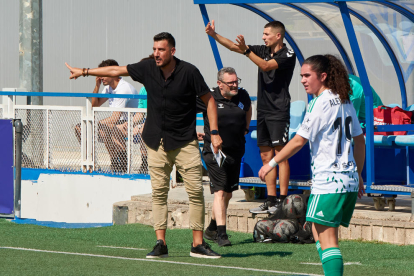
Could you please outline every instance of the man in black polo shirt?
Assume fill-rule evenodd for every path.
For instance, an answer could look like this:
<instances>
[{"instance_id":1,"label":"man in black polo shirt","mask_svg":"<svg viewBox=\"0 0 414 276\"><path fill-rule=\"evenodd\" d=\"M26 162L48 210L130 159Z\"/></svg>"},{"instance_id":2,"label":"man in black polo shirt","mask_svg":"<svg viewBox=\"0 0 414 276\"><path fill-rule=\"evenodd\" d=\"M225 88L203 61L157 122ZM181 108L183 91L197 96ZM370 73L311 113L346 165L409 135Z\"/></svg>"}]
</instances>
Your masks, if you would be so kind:
<instances>
[{"instance_id":1,"label":"man in black polo shirt","mask_svg":"<svg viewBox=\"0 0 414 276\"><path fill-rule=\"evenodd\" d=\"M206 26L206 33L215 39L219 43L232 51L243 54L258 66L258 95L257 118L257 143L260 149L261 157L263 164L267 164L288 142L288 136L290 120L290 99L289 86L293 73L296 61L296 56L294 52L286 47L283 41L285 33L285 27L281 22L275 21L268 23L264 26L263 39L266 45L247 46L242 35L238 35L235 42L221 36L215 32L214 20ZM276 169L272 170L265 178L268 196L266 201L260 206L249 211L252 213L273 213L282 206L282 202L287 195L290 173L290 168L287 160L279 164L280 197L276 199Z\"/></svg>"},{"instance_id":2,"label":"man in black polo shirt","mask_svg":"<svg viewBox=\"0 0 414 276\"><path fill-rule=\"evenodd\" d=\"M204 219L205 215L202 181L202 169L195 126L196 122L196 96L200 97L207 107L207 112L212 132L217 132L217 109L214 99L209 93L209 89L200 73L196 67L175 57L175 41L172 35L168 33L161 33L154 36L154 44L153 49L154 59L146 60L126 66L113 66L91 69L73 68L66 64L71 73L71 79L89 75L96 76L131 76L133 80L140 82L144 85L147 91L147 118L142 137L148 148L148 161L152 187L154 229L157 237L157 242L152 252L148 253L146 258L155 258L168 257L168 251L165 239L168 213L167 202L170 175L174 163L182 176L189 199L189 205L190 227L193 231L193 242L190 253L192 257L208 258L220 258L221 256L212 250L203 240ZM211 137L215 153L221 148L221 137L217 133Z\"/></svg>"},{"instance_id":3,"label":"man in black polo shirt","mask_svg":"<svg viewBox=\"0 0 414 276\"><path fill-rule=\"evenodd\" d=\"M238 189L240 167L242 158L245 151L245 139L244 135L248 133L252 113L251 102L249 95L243 88L238 88L239 80L234 69L230 67L224 67L218 72L217 79L218 87L211 89L211 93L217 103L218 129L223 141L222 150L226 157L225 161L220 167L213 156L211 148L211 134L205 106L198 101L200 109L203 113L204 121L204 130L205 134L204 139L203 157L207 167L210 180L210 188L211 192L214 196L211 221L204 233L204 238L217 242L219 246L232 246L226 233L226 211L233 192Z\"/></svg>"}]
</instances>

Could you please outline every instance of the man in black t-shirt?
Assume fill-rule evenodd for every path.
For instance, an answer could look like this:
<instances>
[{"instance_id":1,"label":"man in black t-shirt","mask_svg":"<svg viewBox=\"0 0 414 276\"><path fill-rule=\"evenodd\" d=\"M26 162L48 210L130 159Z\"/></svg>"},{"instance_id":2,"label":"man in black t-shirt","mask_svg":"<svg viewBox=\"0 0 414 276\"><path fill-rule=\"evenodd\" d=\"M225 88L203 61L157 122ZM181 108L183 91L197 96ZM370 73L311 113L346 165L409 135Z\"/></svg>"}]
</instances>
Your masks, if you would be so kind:
<instances>
[{"instance_id":1,"label":"man in black t-shirt","mask_svg":"<svg viewBox=\"0 0 414 276\"><path fill-rule=\"evenodd\" d=\"M204 122L204 140L203 157L207 167L210 180L210 188L211 192L214 196L211 221L204 233L204 238L217 242L219 246L232 246L226 233L226 215L227 207L232 196L232 192L238 189L240 167L242 158L245 151L245 134L249 133L249 128L252 112L251 101L249 95L245 89L237 87L240 81L234 69L230 67L224 67L218 72L217 79L218 87L211 89L211 94L215 100L217 105L218 125L218 130L223 141L222 150L226 157L222 165L219 166L213 155L211 148L211 135L209 122L207 117L205 105L201 101L197 101L199 109L203 112Z\"/></svg>"},{"instance_id":2,"label":"man in black t-shirt","mask_svg":"<svg viewBox=\"0 0 414 276\"><path fill-rule=\"evenodd\" d=\"M267 164L288 142L288 138L290 119L290 99L289 86L293 73L296 61L296 56L294 52L286 47L283 40L285 33L285 27L281 22L275 21L268 23L264 26L264 30L262 38L266 44L258 46L246 45L243 35L238 35L235 42L221 36L215 32L214 20L206 25L206 33L212 37L222 45L232 51L243 54L258 66L258 92L257 121L257 142L260 149L261 157L263 164ZM287 160L279 164L280 197L276 199L276 169L272 170L265 178L268 196L266 201L260 206L249 211L252 213L273 213L282 207L282 202L287 196L290 172L289 164Z\"/></svg>"},{"instance_id":3,"label":"man in black t-shirt","mask_svg":"<svg viewBox=\"0 0 414 276\"><path fill-rule=\"evenodd\" d=\"M209 93L209 89L198 69L191 64L174 57L175 51L175 39L170 33L161 33L154 36L154 43L153 50L154 58L125 66L113 66L91 69L73 68L66 64L71 73L71 79L89 75L102 77L131 76L133 80L140 82L144 85L147 91L147 117L142 136L144 141L148 148L148 162L152 188L152 199L153 207L152 212L157 242L153 249L146 257L151 258L157 258L168 257L168 251L165 239L168 213L167 202L170 175L174 163L183 178L189 198L189 207L190 227L193 231L193 242L189 256L204 258L220 258L221 256L212 250L203 240L204 221L205 215L202 181L202 169L195 126L196 122L196 99L198 95L207 107L207 112L212 133L218 130L217 119L217 108L214 99ZM221 139L218 133L210 138L216 153L221 147Z\"/></svg>"}]
</instances>

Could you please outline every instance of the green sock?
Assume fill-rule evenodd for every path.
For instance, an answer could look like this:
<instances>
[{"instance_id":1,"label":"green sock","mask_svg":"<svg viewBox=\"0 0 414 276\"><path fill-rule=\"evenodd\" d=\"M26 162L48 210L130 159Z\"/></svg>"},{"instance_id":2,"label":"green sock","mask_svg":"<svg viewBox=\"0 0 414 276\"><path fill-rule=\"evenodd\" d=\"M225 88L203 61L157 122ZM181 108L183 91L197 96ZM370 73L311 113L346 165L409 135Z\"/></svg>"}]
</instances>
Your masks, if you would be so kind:
<instances>
[{"instance_id":1,"label":"green sock","mask_svg":"<svg viewBox=\"0 0 414 276\"><path fill-rule=\"evenodd\" d=\"M343 259L339 248L333 247L326 249L322 251L322 264L324 272L326 276L342 276L343 274Z\"/></svg>"},{"instance_id":2,"label":"green sock","mask_svg":"<svg viewBox=\"0 0 414 276\"><path fill-rule=\"evenodd\" d=\"M320 243L318 240L316 243L316 247L321 261L322 261L322 250L320 244Z\"/></svg>"}]
</instances>

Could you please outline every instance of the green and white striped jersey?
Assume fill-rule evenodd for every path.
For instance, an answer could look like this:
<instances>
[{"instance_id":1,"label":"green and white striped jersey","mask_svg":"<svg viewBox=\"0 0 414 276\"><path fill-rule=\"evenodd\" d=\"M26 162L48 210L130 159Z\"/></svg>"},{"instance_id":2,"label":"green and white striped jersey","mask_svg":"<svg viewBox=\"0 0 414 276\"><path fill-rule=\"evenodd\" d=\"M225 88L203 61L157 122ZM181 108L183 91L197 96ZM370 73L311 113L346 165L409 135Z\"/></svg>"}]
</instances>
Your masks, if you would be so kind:
<instances>
[{"instance_id":1,"label":"green and white striped jersey","mask_svg":"<svg viewBox=\"0 0 414 276\"><path fill-rule=\"evenodd\" d=\"M358 176L357 167L354 159L351 141L353 137L361 135L362 131L357 118L355 110L351 102L342 105L339 96L334 94L329 90L325 90L319 96L315 98L309 103L307 112L301 127L297 134L309 140L310 144L312 161L311 160L312 174L312 194L322 194L335 193L358 192Z\"/></svg>"}]
</instances>

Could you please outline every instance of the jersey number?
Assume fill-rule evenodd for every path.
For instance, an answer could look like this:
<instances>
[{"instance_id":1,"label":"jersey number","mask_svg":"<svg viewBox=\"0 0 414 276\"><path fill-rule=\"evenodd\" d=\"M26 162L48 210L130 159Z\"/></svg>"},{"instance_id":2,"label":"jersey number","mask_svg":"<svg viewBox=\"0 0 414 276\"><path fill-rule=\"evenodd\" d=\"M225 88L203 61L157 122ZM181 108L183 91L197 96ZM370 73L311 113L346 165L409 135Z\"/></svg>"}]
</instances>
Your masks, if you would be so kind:
<instances>
[{"instance_id":1,"label":"jersey number","mask_svg":"<svg viewBox=\"0 0 414 276\"><path fill-rule=\"evenodd\" d=\"M342 127L342 117L338 117L335 121L333 127L334 133L337 129L339 132L337 143L337 155L342 155L342 149L341 144L343 132ZM351 142L352 137L351 136L351 132L352 118L353 117L349 116L345 118L345 122L344 126L345 130L345 137L347 142ZM350 146L349 149L350 151Z\"/></svg>"}]
</instances>

